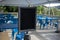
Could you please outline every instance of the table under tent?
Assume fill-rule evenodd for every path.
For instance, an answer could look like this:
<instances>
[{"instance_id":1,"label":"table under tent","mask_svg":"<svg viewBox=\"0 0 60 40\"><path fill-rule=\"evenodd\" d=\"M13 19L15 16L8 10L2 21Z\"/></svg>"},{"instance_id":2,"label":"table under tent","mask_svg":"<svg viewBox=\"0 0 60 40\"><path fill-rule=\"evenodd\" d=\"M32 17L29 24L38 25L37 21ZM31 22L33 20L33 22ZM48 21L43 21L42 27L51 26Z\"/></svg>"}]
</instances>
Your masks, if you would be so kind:
<instances>
[{"instance_id":1,"label":"table under tent","mask_svg":"<svg viewBox=\"0 0 60 40\"><path fill-rule=\"evenodd\" d=\"M12 40L14 40L14 35L17 31L16 40L30 40L30 38L28 34L29 31L35 31L36 29L36 17L35 19L36 15L36 7L39 5L50 2L56 2L57 1L58 4L58 1L56 0L49 0L50 1L44 0L35 0L37 1L33 0L1 0L0 3L1 6L17 6L18 8L18 18L13 18L15 17L10 14L2 14L1 12L0 16L1 20L0 18L0 28L2 31L0 32L2 32L7 29L12 29ZM46 18L42 18L45 20L45 19L48 20ZM8 22L8 21L13 21L9 23ZM39 19L38 20L41 18L39 17L38 16ZM45 24L44 23L44 25L45 25Z\"/></svg>"}]
</instances>

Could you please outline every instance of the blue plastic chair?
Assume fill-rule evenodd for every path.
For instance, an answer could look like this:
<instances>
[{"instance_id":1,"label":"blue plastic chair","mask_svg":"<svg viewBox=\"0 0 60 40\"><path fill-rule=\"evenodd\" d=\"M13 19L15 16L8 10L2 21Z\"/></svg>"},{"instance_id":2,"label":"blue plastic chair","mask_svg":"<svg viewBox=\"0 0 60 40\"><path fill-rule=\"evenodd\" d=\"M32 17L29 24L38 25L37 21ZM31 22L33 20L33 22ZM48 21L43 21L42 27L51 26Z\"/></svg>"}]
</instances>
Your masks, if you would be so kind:
<instances>
[{"instance_id":1,"label":"blue plastic chair","mask_svg":"<svg viewBox=\"0 0 60 40\"><path fill-rule=\"evenodd\" d=\"M16 40L22 40L22 35L18 34L16 36Z\"/></svg>"},{"instance_id":2,"label":"blue plastic chair","mask_svg":"<svg viewBox=\"0 0 60 40\"><path fill-rule=\"evenodd\" d=\"M20 33L16 35L16 40L20 40L24 39L25 33L26 32L20 32Z\"/></svg>"},{"instance_id":3,"label":"blue plastic chair","mask_svg":"<svg viewBox=\"0 0 60 40\"><path fill-rule=\"evenodd\" d=\"M12 29L12 39L14 39L14 35L17 31L18 33L18 28L14 29Z\"/></svg>"},{"instance_id":4,"label":"blue plastic chair","mask_svg":"<svg viewBox=\"0 0 60 40\"><path fill-rule=\"evenodd\" d=\"M47 17L45 23L48 24L49 24L48 20L49 20Z\"/></svg>"},{"instance_id":5,"label":"blue plastic chair","mask_svg":"<svg viewBox=\"0 0 60 40\"><path fill-rule=\"evenodd\" d=\"M18 18L14 18L13 20L12 18L13 24L17 24L18 22Z\"/></svg>"},{"instance_id":6,"label":"blue plastic chair","mask_svg":"<svg viewBox=\"0 0 60 40\"><path fill-rule=\"evenodd\" d=\"M43 23L43 31L45 27L45 23Z\"/></svg>"},{"instance_id":7,"label":"blue plastic chair","mask_svg":"<svg viewBox=\"0 0 60 40\"><path fill-rule=\"evenodd\" d=\"M0 19L0 24L6 23L5 22L5 20L4 19Z\"/></svg>"},{"instance_id":8,"label":"blue plastic chair","mask_svg":"<svg viewBox=\"0 0 60 40\"><path fill-rule=\"evenodd\" d=\"M55 23L55 27L58 27L58 23Z\"/></svg>"},{"instance_id":9,"label":"blue plastic chair","mask_svg":"<svg viewBox=\"0 0 60 40\"><path fill-rule=\"evenodd\" d=\"M58 22L55 23L56 31L58 30Z\"/></svg>"},{"instance_id":10,"label":"blue plastic chair","mask_svg":"<svg viewBox=\"0 0 60 40\"><path fill-rule=\"evenodd\" d=\"M22 38L24 38L25 32L21 32Z\"/></svg>"},{"instance_id":11,"label":"blue plastic chair","mask_svg":"<svg viewBox=\"0 0 60 40\"><path fill-rule=\"evenodd\" d=\"M11 14L3 14L4 18L6 22L6 24L9 20L13 19L11 17Z\"/></svg>"},{"instance_id":12,"label":"blue plastic chair","mask_svg":"<svg viewBox=\"0 0 60 40\"><path fill-rule=\"evenodd\" d=\"M2 13L1 15L0 13L0 24L6 23L5 22L5 18Z\"/></svg>"},{"instance_id":13,"label":"blue plastic chair","mask_svg":"<svg viewBox=\"0 0 60 40\"><path fill-rule=\"evenodd\" d=\"M40 30L42 25L43 24L42 19L39 19L40 26Z\"/></svg>"}]
</instances>

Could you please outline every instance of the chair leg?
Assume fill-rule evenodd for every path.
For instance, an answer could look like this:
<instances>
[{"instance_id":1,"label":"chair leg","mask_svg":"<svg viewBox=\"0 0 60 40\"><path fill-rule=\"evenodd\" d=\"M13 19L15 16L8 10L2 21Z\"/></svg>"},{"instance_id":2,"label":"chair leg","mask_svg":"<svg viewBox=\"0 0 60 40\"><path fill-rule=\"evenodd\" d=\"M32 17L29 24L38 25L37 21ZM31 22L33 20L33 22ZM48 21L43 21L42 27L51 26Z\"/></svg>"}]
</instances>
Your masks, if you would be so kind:
<instances>
[{"instance_id":1,"label":"chair leg","mask_svg":"<svg viewBox=\"0 0 60 40\"><path fill-rule=\"evenodd\" d=\"M30 40L32 38L28 35L25 35L24 38L24 40Z\"/></svg>"},{"instance_id":2,"label":"chair leg","mask_svg":"<svg viewBox=\"0 0 60 40\"><path fill-rule=\"evenodd\" d=\"M16 40L17 31L14 36L14 40Z\"/></svg>"}]
</instances>

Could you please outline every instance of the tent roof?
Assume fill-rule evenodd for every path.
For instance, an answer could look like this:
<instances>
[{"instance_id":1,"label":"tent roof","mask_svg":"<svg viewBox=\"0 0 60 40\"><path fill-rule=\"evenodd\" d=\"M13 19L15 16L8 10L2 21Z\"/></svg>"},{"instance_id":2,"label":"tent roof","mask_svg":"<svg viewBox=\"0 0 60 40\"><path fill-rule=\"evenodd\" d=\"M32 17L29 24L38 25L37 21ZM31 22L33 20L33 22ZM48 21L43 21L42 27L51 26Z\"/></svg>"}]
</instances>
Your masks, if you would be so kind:
<instances>
[{"instance_id":1,"label":"tent roof","mask_svg":"<svg viewBox=\"0 0 60 40\"><path fill-rule=\"evenodd\" d=\"M4 1L0 2L0 5L12 6L16 6L27 7L29 5L33 6L37 6L45 3L52 2L57 2L57 0L2 0Z\"/></svg>"}]
</instances>

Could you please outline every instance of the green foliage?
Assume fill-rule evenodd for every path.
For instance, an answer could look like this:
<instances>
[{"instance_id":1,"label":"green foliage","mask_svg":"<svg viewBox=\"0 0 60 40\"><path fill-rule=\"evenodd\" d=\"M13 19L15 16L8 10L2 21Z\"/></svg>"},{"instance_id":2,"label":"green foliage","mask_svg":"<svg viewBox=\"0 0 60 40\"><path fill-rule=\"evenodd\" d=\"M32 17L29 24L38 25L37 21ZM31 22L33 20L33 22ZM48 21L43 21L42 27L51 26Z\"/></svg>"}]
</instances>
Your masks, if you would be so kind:
<instances>
[{"instance_id":1,"label":"green foliage","mask_svg":"<svg viewBox=\"0 0 60 40\"><path fill-rule=\"evenodd\" d=\"M3 11L5 11L6 7L2 6L0 6L0 12Z\"/></svg>"},{"instance_id":2,"label":"green foliage","mask_svg":"<svg viewBox=\"0 0 60 40\"><path fill-rule=\"evenodd\" d=\"M0 6L0 11L4 10L2 11L4 12L18 12L18 7L14 6Z\"/></svg>"},{"instance_id":3,"label":"green foliage","mask_svg":"<svg viewBox=\"0 0 60 40\"><path fill-rule=\"evenodd\" d=\"M56 7L51 7L50 10L48 9L50 8L40 5L42 6L38 6L37 9L37 14L44 14L49 15L49 12L50 12L50 15L56 15L60 16L60 9L54 8Z\"/></svg>"},{"instance_id":4,"label":"green foliage","mask_svg":"<svg viewBox=\"0 0 60 40\"><path fill-rule=\"evenodd\" d=\"M14 6L6 6L6 10L9 12L18 12L18 7Z\"/></svg>"},{"instance_id":5,"label":"green foliage","mask_svg":"<svg viewBox=\"0 0 60 40\"><path fill-rule=\"evenodd\" d=\"M18 7L14 6L0 6L0 12L18 12ZM49 8L48 7L44 7L42 4L41 6L37 6L37 14L47 14L48 16L49 12ZM54 12L54 15L59 15L60 17L60 10L59 12L60 9L54 8L56 7L52 7L51 9L50 7L50 13L52 16Z\"/></svg>"},{"instance_id":6,"label":"green foliage","mask_svg":"<svg viewBox=\"0 0 60 40\"><path fill-rule=\"evenodd\" d=\"M42 6L38 6L37 8L37 12L38 14L42 14L44 9L44 7Z\"/></svg>"}]
</instances>

